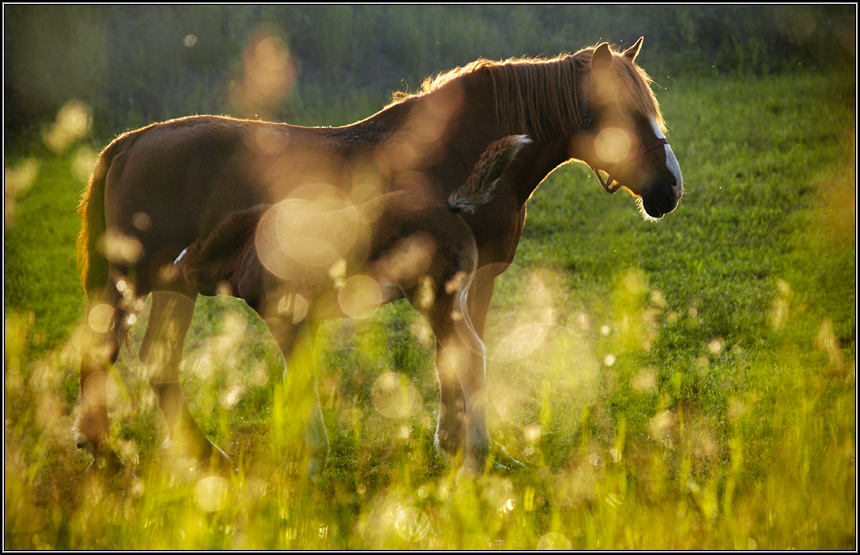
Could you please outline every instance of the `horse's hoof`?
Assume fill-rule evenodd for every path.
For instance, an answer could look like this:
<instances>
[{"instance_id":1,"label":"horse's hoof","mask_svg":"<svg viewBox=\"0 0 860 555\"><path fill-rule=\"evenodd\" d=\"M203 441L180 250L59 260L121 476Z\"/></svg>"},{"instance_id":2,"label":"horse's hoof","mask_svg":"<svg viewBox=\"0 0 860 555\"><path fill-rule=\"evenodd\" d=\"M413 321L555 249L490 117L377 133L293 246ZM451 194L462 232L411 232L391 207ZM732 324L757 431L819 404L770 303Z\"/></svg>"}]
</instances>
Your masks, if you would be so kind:
<instances>
[{"instance_id":1,"label":"horse's hoof","mask_svg":"<svg viewBox=\"0 0 860 555\"><path fill-rule=\"evenodd\" d=\"M493 452L493 470L499 472L512 472L526 468L526 465L511 457L502 446L495 442L493 442L494 447Z\"/></svg>"},{"instance_id":2,"label":"horse's hoof","mask_svg":"<svg viewBox=\"0 0 860 555\"><path fill-rule=\"evenodd\" d=\"M142 495L144 488L142 479L133 472L113 451L106 453L98 454L87 468L86 473L90 480L101 482L116 490L135 497Z\"/></svg>"},{"instance_id":3,"label":"horse's hoof","mask_svg":"<svg viewBox=\"0 0 860 555\"><path fill-rule=\"evenodd\" d=\"M89 440L87 436L80 432L78 424L71 428L71 438L76 448L86 451L95 456L97 451L95 443Z\"/></svg>"},{"instance_id":4,"label":"horse's hoof","mask_svg":"<svg viewBox=\"0 0 860 555\"><path fill-rule=\"evenodd\" d=\"M456 464L457 461L464 456L464 442L452 441L446 434L442 436L448 439L441 439L438 431L434 439L435 451L441 456L443 461L447 464Z\"/></svg>"},{"instance_id":5,"label":"horse's hoof","mask_svg":"<svg viewBox=\"0 0 860 555\"><path fill-rule=\"evenodd\" d=\"M123 461L111 450L106 452L95 452L93 460L86 470L87 473L92 475L99 474L112 478L127 470ZM91 445L87 442L88 449L93 449Z\"/></svg>"},{"instance_id":6,"label":"horse's hoof","mask_svg":"<svg viewBox=\"0 0 860 555\"><path fill-rule=\"evenodd\" d=\"M492 471L495 473L504 474L508 474L516 471L524 467L523 465L517 461L511 459L512 462L510 462L507 464L502 464L494 460L492 466Z\"/></svg>"}]
</instances>

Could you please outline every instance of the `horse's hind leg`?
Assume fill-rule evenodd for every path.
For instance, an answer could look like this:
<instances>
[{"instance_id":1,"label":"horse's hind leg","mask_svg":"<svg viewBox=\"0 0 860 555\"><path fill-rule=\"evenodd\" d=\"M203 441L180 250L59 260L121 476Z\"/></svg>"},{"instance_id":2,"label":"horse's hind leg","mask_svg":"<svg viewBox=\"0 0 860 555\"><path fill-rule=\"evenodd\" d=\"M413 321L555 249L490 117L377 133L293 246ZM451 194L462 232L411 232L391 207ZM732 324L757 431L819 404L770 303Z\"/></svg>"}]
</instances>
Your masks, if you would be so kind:
<instances>
[{"instance_id":1,"label":"horse's hind leg","mask_svg":"<svg viewBox=\"0 0 860 555\"><path fill-rule=\"evenodd\" d=\"M121 461L110 446L107 405L109 374L109 368L116 362L125 330L123 326L124 311L120 307L120 293L111 283L99 298L91 297L87 308L84 332L85 344L80 370L80 397L76 412L74 429L76 445L80 448L88 447L92 449L94 459L88 470L105 472L110 476L119 472L123 465Z\"/></svg>"},{"instance_id":2,"label":"horse's hind leg","mask_svg":"<svg viewBox=\"0 0 860 555\"><path fill-rule=\"evenodd\" d=\"M219 471L230 472L234 470L229 458L219 448L209 441L192 416L179 384L179 369L186 335L191 322L195 306L194 297L176 292L156 291L152 293L152 305L149 318L140 349L140 358L145 366L149 380L167 424L171 444L182 457L192 459L197 464Z\"/></svg>"}]
</instances>

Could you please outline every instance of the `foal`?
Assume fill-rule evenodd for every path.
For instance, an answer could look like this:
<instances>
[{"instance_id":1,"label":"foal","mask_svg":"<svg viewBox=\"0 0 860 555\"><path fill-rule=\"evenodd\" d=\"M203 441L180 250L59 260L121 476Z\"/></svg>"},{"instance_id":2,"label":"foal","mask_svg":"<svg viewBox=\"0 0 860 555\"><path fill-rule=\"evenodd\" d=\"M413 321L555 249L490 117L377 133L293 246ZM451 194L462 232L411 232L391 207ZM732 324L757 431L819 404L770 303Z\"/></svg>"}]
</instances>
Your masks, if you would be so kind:
<instances>
[{"instance_id":1,"label":"foal","mask_svg":"<svg viewBox=\"0 0 860 555\"><path fill-rule=\"evenodd\" d=\"M260 205L232 213L205 238L187 247L173 265L177 276L204 296L225 293L241 298L266 321L293 374L302 357L291 357L304 329L312 329L323 320L340 317L360 317L389 302L404 297L428 320L438 344L436 367L443 381L459 380L466 398L466 443L445 436L445 419L455 416L440 414L436 438L440 450L455 444L465 448L464 466L478 471L489 450L490 439L486 434L486 400L484 347L471 322L466 299L477 266L477 249L471 229L458 214L488 201L496 183L522 146L532 141L524 135L510 135L489 145L467 181L445 200L403 191L384 194L359 206L339 206L329 198L292 198L273 205ZM322 472L329 447L318 401L309 406L304 434L311 450L310 473ZM305 368L298 385L309 390L297 394L317 396L312 369ZM219 449L223 464L230 463Z\"/></svg>"}]
</instances>

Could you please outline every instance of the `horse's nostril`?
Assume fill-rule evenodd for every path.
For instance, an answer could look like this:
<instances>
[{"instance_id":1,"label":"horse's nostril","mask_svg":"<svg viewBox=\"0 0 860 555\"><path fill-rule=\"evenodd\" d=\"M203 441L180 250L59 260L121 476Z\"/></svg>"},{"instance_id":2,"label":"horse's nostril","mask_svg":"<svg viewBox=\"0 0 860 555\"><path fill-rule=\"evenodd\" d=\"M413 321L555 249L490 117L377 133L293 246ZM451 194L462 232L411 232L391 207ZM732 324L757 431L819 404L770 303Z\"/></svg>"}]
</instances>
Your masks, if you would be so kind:
<instances>
[{"instance_id":1,"label":"horse's nostril","mask_svg":"<svg viewBox=\"0 0 860 555\"><path fill-rule=\"evenodd\" d=\"M671 188L676 200L678 200L682 197L683 193L683 182L675 180L671 186Z\"/></svg>"}]
</instances>

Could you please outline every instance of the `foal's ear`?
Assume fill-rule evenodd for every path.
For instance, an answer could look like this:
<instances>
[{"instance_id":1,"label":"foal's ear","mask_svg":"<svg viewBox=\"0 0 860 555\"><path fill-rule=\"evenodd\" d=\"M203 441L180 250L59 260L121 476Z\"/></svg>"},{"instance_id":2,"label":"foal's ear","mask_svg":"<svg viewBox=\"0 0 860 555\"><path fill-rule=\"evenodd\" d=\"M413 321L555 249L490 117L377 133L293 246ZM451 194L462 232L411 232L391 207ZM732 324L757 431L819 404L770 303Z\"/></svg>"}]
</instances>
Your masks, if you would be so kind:
<instances>
[{"instance_id":1,"label":"foal's ear","mask_svg":"<svg viewBox=\"0 0 860 555\"><path fill-rule=\"evenodd\" d=\"M634 45L624 51L623 55L628 58L632 63L635 59L638 54L642 44L644 37L640 37Z\"/></svg>"},{"instance_id":2,"label":"foal's ear","mask_svg":"<svg viewBox=\"0 0 860 555\"><path fill-rule=\"evenodd\" d=\"M609 68L612 62L612 54L610 50L608 42L603 42L594 49L592 60L592 69L594 70L601 71Z\"/></svg>"}]
</instances>

